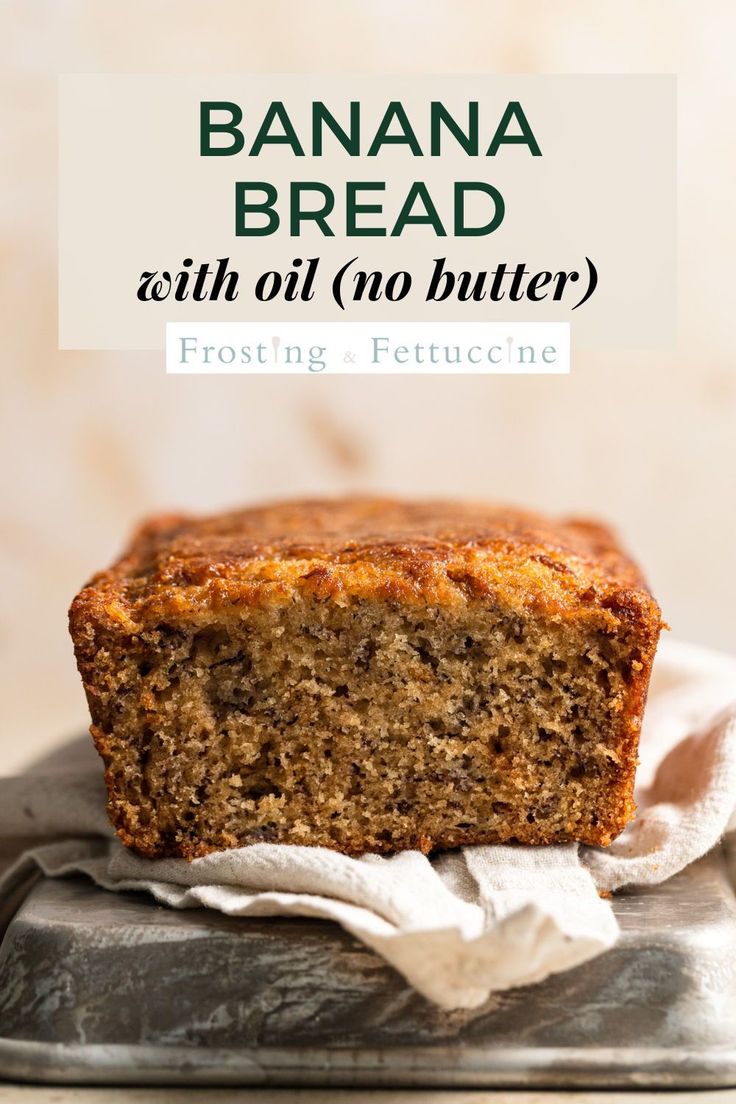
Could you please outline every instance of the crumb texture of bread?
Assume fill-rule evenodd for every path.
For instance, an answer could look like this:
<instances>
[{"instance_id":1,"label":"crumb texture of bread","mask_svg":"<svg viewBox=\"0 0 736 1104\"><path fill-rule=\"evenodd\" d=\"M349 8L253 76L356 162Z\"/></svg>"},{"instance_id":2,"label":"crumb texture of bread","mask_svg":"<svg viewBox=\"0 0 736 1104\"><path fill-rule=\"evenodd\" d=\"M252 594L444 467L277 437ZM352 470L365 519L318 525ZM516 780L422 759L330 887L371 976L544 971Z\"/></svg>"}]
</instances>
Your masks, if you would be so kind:
<instances>
[{"instance_id":1,"label":"crumb texture of bread","mask_svg":"<svg viewBox=\"0 0 736 1104\"><path fill-rule=\"evenodd\" d=\"M582 520L554 522L527 512L485 504L353 498L279 503L206 518L159 517L143 525L118 563L94 577L71 604L70 627L92 718L92 736L105 763L109 814L123 842L144 856L195 856L261 841L324 846L352 854L434 849L493 842L609 844L634 815L633 789L642 714L662 619L638 569L605 525Z\"/></svg>"}]
</instances>

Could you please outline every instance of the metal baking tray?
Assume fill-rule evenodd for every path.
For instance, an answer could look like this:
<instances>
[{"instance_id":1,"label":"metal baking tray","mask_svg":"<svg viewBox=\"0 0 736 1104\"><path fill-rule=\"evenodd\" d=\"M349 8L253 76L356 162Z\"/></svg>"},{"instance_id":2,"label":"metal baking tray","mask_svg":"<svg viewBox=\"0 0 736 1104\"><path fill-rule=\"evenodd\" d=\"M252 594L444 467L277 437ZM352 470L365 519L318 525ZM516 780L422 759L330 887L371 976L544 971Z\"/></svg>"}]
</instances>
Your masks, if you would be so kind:
<instances>
[{"instance_id":1,"label":"metal baking tray","mask_svg":"<svg viewBox=\"0 0 736 1104\"><path fill-rule=\"evenodd\" d=\"M623 932L618 946L589 963L536 985L495 995L481 1010L446 1013L419 997L392 968L334 924L318 920L229 918L209 911L172 911L156 905L144 894L108 894L80 878L37 882L11 921L0 949L0 1076L23 1081L321 1086L703 1088L736 1085L736 902L729 873L730 857L721 849L660 887L617 895L613 905Z\"/></svg>"}]
</instances>

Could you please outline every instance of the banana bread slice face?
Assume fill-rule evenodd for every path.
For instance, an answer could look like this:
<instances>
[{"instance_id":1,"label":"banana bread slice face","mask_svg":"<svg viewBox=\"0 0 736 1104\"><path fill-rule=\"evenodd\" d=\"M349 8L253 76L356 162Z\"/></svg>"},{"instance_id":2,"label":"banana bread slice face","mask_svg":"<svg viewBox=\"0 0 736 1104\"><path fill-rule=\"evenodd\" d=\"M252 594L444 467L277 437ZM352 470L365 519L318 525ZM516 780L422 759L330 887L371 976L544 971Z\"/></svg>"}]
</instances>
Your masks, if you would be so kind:
<instances>
[{"instance_id":1,"label":"banana bread slice face","mask_svg":"<svg viewBox=\"0 0 736 1104\"><path fill-rule=\"evenodd\" d=\"M93 578L75 599L70 612L71 634L93 721L91 732L106 767L109 814L123 842L143 855L189 857L260 841L326 846L353 854L514 840L532 844L576 840L605 846L631 819L639 731L662 615L636 568L603 525L576 520L555 523L523 511L477 504L348 499L279 503L203 519L167 515L144 524L119 562Z\"/></svg>"}]
</instances>

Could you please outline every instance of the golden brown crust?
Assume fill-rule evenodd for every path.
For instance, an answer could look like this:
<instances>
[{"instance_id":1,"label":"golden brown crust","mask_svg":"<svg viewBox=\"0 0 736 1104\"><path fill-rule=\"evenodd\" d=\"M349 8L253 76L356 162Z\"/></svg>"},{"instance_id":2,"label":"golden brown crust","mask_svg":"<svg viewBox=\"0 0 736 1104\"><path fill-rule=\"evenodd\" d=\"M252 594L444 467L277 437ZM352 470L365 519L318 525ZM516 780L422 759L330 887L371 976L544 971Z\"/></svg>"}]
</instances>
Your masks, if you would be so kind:
<instances>
[{"instance_id":1,"label":"golden brown crust","mask_svg":"<svg viewBox=\"0 0 736 1104\"><path fill-rule=\"evenodd\" d=\"M139 529L125 555L111 568L95 576L75 601L131 631L142 624L188 616L205 609L287 602L295 593L344 602L352 598L443 605L472 598L495 598L509 606L533 606L547 613L579 613L581 607L609 611L612 619L660 616L638 568L604 524L573 518L556 523L532 513L505 507L437 501L405 502L388 499L352 498L277 503L202 519L171 515L153 518Z\"/></svg>"}]
</instances>

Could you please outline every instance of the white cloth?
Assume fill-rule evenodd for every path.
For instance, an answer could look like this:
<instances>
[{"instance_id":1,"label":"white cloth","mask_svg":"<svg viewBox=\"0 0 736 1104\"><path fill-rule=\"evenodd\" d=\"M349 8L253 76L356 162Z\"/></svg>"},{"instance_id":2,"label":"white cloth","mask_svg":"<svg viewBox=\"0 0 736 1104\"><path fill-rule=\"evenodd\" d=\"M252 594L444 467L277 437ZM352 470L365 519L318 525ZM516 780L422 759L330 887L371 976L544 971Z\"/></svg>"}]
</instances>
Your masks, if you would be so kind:
<instances>
[{"instance_id":1,"label":"white cloth","mask_svg":"<svg viewBox=\"0 0 736 1104\"><path fill-rule=\"evenodd\" d=\"M493 846L469 847L429 859L417 852L351 858L323 849L261 843L195 860L145 860L125 850L112 834L104 813L104 795L98 762L85 743L82 767L73 754L53 770L0 781L0 836L52 836L54 840L27 850L0 883L0 894L37 867L51 877L80 871L108 890L142 889L173 908L209 907L236 916L298 915L333 919L389 962L423 995L447 1009L479 1007L492 992L531 983L579 964L613 946L619 931L609 901L598 895L626 885L648 885L663 881L709 850L727 829L736 808L736 661L698 648L664 641L658 655L643 732L636 821L610 848Z\"/></svg>"}]
</instances>

